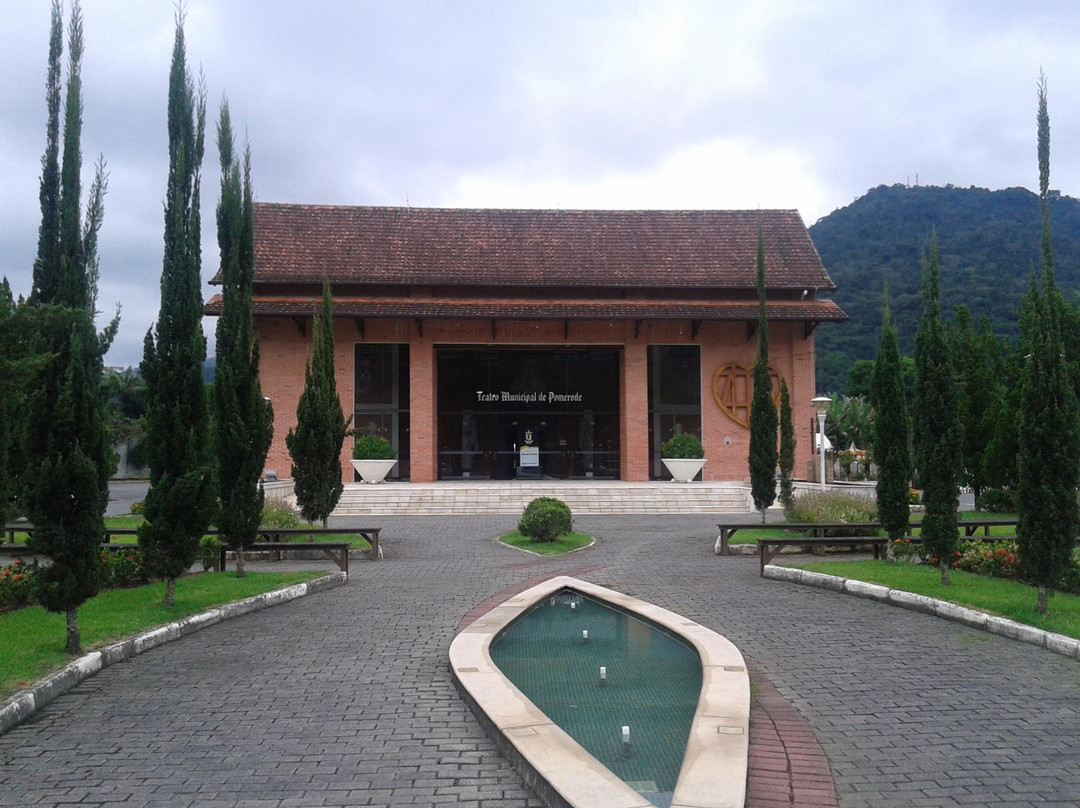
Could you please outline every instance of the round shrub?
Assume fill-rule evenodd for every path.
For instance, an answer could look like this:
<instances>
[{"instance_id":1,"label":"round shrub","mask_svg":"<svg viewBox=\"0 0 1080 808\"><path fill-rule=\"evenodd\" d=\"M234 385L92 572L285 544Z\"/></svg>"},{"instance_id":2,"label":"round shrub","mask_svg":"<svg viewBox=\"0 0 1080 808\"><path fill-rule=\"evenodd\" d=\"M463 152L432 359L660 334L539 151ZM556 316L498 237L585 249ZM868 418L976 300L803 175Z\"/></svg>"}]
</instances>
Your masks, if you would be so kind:
<instances>
[{"instance_id":1,"label":"round shrub","mask_svg":"<svg viewBox=\"0 0 1080 808\"><path fill-rule=\"evenodd\" d=\"M34 577L37 569L37 564L30 565L21 559L17 559L12 563L0 568L0 613L29 605L32 601Z\"/></svg>"},{"instance_id":2,"label":"round shrub","mask_svg":"<svg viewBox=\"0 0 1080 808\"><path fill-rule=\"evenodd\" d=\"M396 453L392 445L384 437L367 434L357 436L353 449L353 459L362 460L389 460L396 458Z\"/></svg>"},{"instance_id":3,"label":"round shrub","mask_svg":"<svg viewBox=\"0 0 1080 808\"><path fill-rule=\"evenodd\" d=\"M701 459L704 455L702 443L695 435L688 433L679 433L661 444L661 457L669 459Z\"/></svg>"},{"instance_id":4,"label":"round shrub","mask_svg":"<svg viewBox=\"0 0 1080 808\"><path fill-rule=\"evenodd\" d=\"M1017 492L1007 489L988 489L980 493L976 506L980 510L992 513L1015 513L1018 509Z\"/></svg>"},{"instance_id":5,"label":"round shrub","mask_svg":"<svg viewBox=\"0 0 1080 808\"><path fill-rule=\"evenodd\" d=\"M526 507L518 525L518 532L536 541L553 542L562 534L572 532L572 516L569 507L559 499L547 497L540 497L531 501Z\"/></svg>"}]
</instances>

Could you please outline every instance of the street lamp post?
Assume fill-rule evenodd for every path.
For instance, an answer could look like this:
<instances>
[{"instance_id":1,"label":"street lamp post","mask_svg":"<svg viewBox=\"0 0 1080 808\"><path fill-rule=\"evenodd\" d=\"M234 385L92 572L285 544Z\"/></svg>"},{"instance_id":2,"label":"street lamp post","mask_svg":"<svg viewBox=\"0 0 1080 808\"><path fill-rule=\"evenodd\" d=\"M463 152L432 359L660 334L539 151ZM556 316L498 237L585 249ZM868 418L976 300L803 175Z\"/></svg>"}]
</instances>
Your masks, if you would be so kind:
<instances>
[{"instance_id":1,"label":"street lamp post","mask_svg":"<svg viewBox=\"0 0 1080 808\"><path fill-rule=\"evenodd\" d=\"M820 458L820 485L822 493L826 490L825 457L825 422L827 410L833 399L826 396L818 396L811 400L811 402L817 415L819 440L818 441L818 447Z\"/></svg>"}]
</instances>

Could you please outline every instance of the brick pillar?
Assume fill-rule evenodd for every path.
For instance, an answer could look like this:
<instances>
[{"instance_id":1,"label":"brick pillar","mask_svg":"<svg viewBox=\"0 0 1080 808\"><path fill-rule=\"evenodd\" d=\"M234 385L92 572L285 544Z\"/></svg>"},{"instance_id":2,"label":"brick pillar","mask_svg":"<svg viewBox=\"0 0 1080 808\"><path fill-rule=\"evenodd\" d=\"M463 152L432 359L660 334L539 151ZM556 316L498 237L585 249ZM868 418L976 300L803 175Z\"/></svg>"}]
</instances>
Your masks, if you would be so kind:
<instances>
[{"instance_id":1,"label":"brick pillar","mask_svg":"<svg viewBox=\"0 0 1080 808\"><path fill-rule=\"evenodd\" d=\"M415 482L434 482L437 478L436 425L437 403L436 367L434 345L430 337L419 337L414 335L410 341L409 360L410 386L410 481Z\"/></svg>"},{"instance_id":2,"label":"brick pillar","mask_svg":"<svg viewBox=\"0 0 1080 808\"><path fill-rule=\"evenodd\" d=\"M628 481L649 481L649 455L647 345L643 342L627 340L623 348L620 398L621 414L621 479Z\"/></svg>"}]
</instances>

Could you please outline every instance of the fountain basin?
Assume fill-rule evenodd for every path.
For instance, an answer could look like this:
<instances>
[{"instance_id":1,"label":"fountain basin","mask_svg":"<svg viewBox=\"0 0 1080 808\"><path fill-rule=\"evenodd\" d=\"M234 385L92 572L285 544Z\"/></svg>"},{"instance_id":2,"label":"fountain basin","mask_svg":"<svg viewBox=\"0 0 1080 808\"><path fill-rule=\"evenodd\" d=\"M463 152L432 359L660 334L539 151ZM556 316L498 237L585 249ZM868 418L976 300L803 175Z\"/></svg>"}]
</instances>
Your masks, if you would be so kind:
<instances>
[{"instance_id":1,"label":"fountain basin","mask_svg":"<svg viewBox=\"0 0 1080 808\"><path fill-rule=\"evenodd\" d=\"M744 659L732 643L703 626L667 610L609 589L561 575L511 597L462 631L451 644L450 662L455 684L488 733L523 776L527 784L551 806L650 808L653 804L610 771L525 696L492 662L489 648L498 635L542 600L567 589L604 603L657 626L689 643L699 653L703 683L690 729L683 761L670 804L674 808L737 808L745 803L750 691Z\"/></svg>"}]
</instances>

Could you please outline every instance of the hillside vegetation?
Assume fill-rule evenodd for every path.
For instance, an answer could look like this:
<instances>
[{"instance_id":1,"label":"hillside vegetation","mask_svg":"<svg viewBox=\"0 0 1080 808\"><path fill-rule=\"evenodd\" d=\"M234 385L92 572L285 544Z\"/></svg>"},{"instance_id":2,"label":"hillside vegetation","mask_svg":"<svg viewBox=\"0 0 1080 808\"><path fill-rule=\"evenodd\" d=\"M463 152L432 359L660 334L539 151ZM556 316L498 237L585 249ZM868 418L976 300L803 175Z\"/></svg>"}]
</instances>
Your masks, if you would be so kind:
<instances>
[{"instance_id":1,"label":"hillside vegetation","mask_svg":"<svg viewBox=\"0 0 1080 808\"><path fill-rule=\"evenodd\" d=\"M902 353L911 356L921 308L919 288L924 255L933 229L937 232L941 272L941 301L943 314L949 318L956 305L967 304L974 320L987 314L997 336L1014 340L1019 332L1016 316L1019 302L1028 289L1033 269L1038 266L1041 221L1038 196L1023 188L1012 188L998 191L976 188L939 187L880 186L808 228L825 266L837 286L834 299L852 319L846 323L822 325L817 332L819 391L846 392L847 371L859 359L873 360L880 334L882 290L888 284L892 319L897 328ZM1057 283L1067 299L1075 302L1080 296L1080 200L1052 193L1051 204Z\"/></svg>"}]
</instances>

